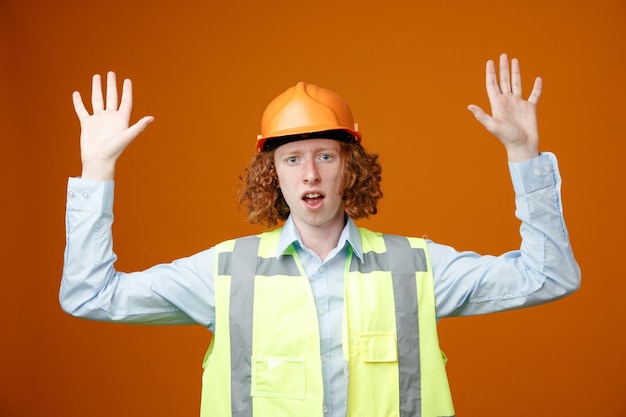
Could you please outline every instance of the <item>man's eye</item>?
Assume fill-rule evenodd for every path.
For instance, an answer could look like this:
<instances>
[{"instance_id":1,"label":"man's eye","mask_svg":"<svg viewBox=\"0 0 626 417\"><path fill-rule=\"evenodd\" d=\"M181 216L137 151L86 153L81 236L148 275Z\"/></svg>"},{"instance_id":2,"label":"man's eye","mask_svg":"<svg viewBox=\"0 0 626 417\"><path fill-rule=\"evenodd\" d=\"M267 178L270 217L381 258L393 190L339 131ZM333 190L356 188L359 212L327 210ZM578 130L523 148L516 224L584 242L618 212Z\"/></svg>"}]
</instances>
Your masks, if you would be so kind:
<instances>
[{"instance_id":1,"label":"man's eye","mask_svg":"<svg viewBox=\"0 0 626 417\"><path fill-rule=\"evenodd\" d=\"M332 155L328 154L322 154L320 157L320 159L325 160L330 160L332 159Z\"/></svg>"},{"instance_id":2,"label":"man's eye","mask_svg":"<svg viewBox=\"0 0 626 417\"><path fill-rule=\"evenodd\" d=\"M297 162L297 158L295 157L289 157L287 160L288 163L293 163Z\"/></svg>"}]
</instances>

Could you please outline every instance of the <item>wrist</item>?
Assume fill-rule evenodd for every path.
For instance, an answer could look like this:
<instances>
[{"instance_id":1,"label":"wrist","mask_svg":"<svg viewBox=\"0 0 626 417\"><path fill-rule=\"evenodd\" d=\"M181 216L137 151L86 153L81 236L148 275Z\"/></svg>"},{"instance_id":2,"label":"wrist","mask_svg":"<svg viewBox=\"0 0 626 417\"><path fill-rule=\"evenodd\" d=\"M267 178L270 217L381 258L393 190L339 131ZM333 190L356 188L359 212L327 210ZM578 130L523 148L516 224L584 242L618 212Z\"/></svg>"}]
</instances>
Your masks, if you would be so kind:
<instances>
[{"instance_id":1,"label":"wrist","mask_svg":"<svg viewBox=\"0 0 626 417\"><path fill-rule=\"evenodd\" d=\"M508 161L515 163L520 162L534 158L540 155L539 154L538 149L535 147L528 148L524 147L513 147L511 148L507 148L507 153Z\"/></svg>"},{"instance_id":2,"label":"wrist","mask_svg":"<svg viewBox=\"0 0 626 417\"><path fill-rule=\"evenodd\" d=\"M91 163L83 163L82 168L81 178L96 181L113 181L115 172L115 165L113 164Z\"/></svg>"}]
</instances>

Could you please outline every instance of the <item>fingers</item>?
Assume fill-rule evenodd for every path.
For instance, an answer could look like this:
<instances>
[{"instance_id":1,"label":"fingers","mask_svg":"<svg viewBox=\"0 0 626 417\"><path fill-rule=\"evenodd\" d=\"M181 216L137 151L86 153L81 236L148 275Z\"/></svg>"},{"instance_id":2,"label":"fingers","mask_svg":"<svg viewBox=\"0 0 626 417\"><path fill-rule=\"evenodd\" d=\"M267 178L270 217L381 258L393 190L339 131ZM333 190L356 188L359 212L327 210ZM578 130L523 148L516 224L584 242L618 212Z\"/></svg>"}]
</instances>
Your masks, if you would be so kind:
<instances>
[{"instance_id":1,"label":"fingers","mask_svg":"<svg viewBox=\"0 0 626 417\"><path fill-rule=\"evenodd\" d=\"M116 76L115 72L110 71L107 73L106 88L106 103L102 93L102 83L100 74L95 74L92 79L92 94L91 98L92 102L92 111L95 113L105 110L117 110L118 104L118 96Z\"/></svg>"},{"instance_id":2,"label":"fingers","mask_svg":"<svg viewBox=\"0 0 626 417\"><path fill-rule=\"evenodd\" d=\"M502 94L513 94L518 96L522 95L521 75L519 61L516 57L511 60L511 65L509 68L509 62L507 54L501 54L499 62L499 85L496 80L495 68L491 68L491 77L493 78L492 83L499 86L499 92Z\"/></svg>"},{"instance_id":3,"label":"fingers","mask_svg":"<svg viewBox=\"0 0 626 417\"><path fill-rule=\"evenodd\" d=\"M118 102L118 94L117 89L116 74L112 71L107 72L107 78L106 101L106 110L117 110Z\"/></svg>"},{"instance_id":4,"label":"fingers","mask_svg":"<svg viewBox=\"0 0 626 417\"><path fill-rule=\"evenodd\" d=\"M91 94L92 109L94 113L104 110L103 98L102 94L101 85L101 78L99 74L95 74L92 79L92 96Z\"/></svg>"},{"instance_id":5,"label":"fingers","mask_svg":"<svg viewBox=\"0 0 626 417\"><path fill-rule=\"evenodd\" d=\"M509 73L509 65L508 58L506 54L501 54L500 57L499 67L500 77L500 90L502 94L507 94L511 93L511 85Z\"/></svg>"},{"instance_id":6,"label":"fingers","mask_svg":"<svg viewBox=\"0 0 626 417\"><path fill-rule=\"evenodd\" d=\"M476 105L472 104L467 107L467 108L482 125L489 130L492 128L493 122L493 118L489 115L480 107Z\"/></svg>"},{"instance_id":7,"label":"fingers","mask_svg":"<svg viewBox=\"0 0 626 417\"><path fill-rule=\"evenodd\" d=\"M91 101L93 114L106 110L118 110L118 94L116 76L115 72L110 71L107 73L106 88L106 102L102 92L102 83L100 74L95 74L92 78L92 90ZM124 79L122 94L119 110L130 114L132 107L132 82L128 79ZM83 117L88 114L81 97L80 93L76 91L73 94L74 109L79 117Z\"/></svg>"},{"instance_id":8,"label":"fingers","mask_svg":"<svg viewBox=\"0 0 626 417\"><path fill-rule=\"evenodd\" d=\"M520 66L519 61L516 57L511 60L510 88L509 92L516 96L521 97L522 95L522 86ZM505 84L509 84L508 80L509 76L508 59L505 54L502 54L500 58L500 86L502 94L506 94L504 88L506 88ZM536 106L541 95L542 87L542 78L537 77L534 83L532 91L527 101Z\"/></svg>"},{"instance_id":9,"label":"fingers","mask_svg":"<svg viewBox=\"0 0 626 417\"><path fill-rule=\"evenodd\" d=\"M91 98L93 115L100 113L106 113L100 117L108 115L115 117L120 116L128 122L132 110L133 102L133 98L132 83L130 79L125 79L123 83L122 94L118 110L118 92L116 82L116 75L112 70L107 73L106 102L103 97L101 77L99 74L95 74L92 79L92 93ZM91 116L85 106L80 93L77 91L73 91L72 98L75 111L81 123ZM136 135L145 129L146 126L155 119L150 116L146 116L132 126L130 130Z\"/></svg>"},{"instance_id":10,"label":"fingers","mask_svg":"<svg viewBox=\"0 0 626 417\"><path fill-rule=\"evenodd\" d=\"M128 132L129 137L134 138L144 131L147 126L154 121L154 117L150 116L145 116L137 122L131 126L129 127Z\"/></svg>"},{"instance_id":11,"label":"fingers","mask_svg":"<svg viewBox=\"0 0 626 417\"><path fill-rule=\"evenodd\" d=\"M522 92L522 81L519 60L516 58L511 59L509 67L509 60L507 54L501 54L499 61L499 80L495 68L495 64L492 60L487 61L486 70L486 84L487 92L490 97L494 97L501 94L503 95L512 94L521 98ZM536 105L541 92L541 79L535 82L529 101Z\"/></svg>"},{"instance_id":12,"label":"fingers","mask_svg":"<svg viewBox=\"0 0 626 417\"><path fill-rule=\"evenodd\" d=\"M486 84L486 88L488 96L491 99L500 94L500 88L498 85L497 77L494 63L492 60L488 60L486 66L486 78L485 80Z\"/></svg>"},{"instance_id":13,"label":"fingers","mask_svg":"<svg viewBox=\"0 0 626 417\"><path fill-rule=\"evenodd\" d=\"M119 111L129 114L131 113L133 101L132 95L133 97L132 90L132 83L130 79L124 79L122 94Z\"/></svg>"},{"instance_id":14,"label":"fingers","mask_svg":"<svg viewBox=\"0 0 626 417\"><path fill-rule=\"evenodd\" d=\"M511 62L511 85L512 93L517 96L521 96L522 93L521 76L519 60L514 57Z\"/></svg>"},{"instance_id":15,"label":"fingers","mask_svg":"<svg viewBox=\"0 0 626 417\"><path fill-rule=\"evenodd\" d=\"M78 91L74 91L72 95L73 105L76 113L79 119L79 120L83 120L84 118L89 116L89 114L85 107L80 94Z\"/></svg>"},{"instance_id":16,"label":"fingers","mask_svg":"<svg viewBox=\"0 0 626 417\"><path fill-rule=\"evenodd\" d=\"M531 93L528 99L528 103L529 102L536 106L538 103L542 90L542 79L538 76L535 80L533 88Z\"/></svg>"}]
</instances>

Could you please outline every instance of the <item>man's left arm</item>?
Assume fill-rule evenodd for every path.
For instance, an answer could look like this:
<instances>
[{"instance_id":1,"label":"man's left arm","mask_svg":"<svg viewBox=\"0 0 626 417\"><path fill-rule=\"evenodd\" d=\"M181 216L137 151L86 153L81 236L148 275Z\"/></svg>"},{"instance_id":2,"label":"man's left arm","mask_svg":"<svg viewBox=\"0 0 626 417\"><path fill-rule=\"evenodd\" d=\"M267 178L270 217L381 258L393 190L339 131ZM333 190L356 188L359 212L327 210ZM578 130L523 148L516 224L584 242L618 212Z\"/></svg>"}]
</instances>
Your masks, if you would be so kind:
<instances>
[{"instance_id":1,"label":"man's left arm","mask_svg":"<svg viewBox=\"0 0 626 417\"><path fill-rule=\"evenodd\" d=\"M483 255L469 251L457 251L451 247L429 242L430 255L432 260L438 318L446 317L484 314L536 305L562 298L576 291L580 285L580 269L574 257L564 218L561 194L561 177L556 158L552 153L542 153L537 157L516 163L508 162L515 193L516 208L515 215L521 221L520 232L522 240L520 248L497 256Z\"/></svg>"},{"instance_id":2,"label":"man's left arm","mask_svg":"<svg viewBox=\"0 0 626 417\"><path fill-rule=\"evenodd\" d=\"M436 287L438 316L477 314L492 312L538 304L562 297L576 290L580 284L580 270L574 258L563 216L561 196L561 179L556 159L551 153L540 154L538 150L539 140L536 109L542 90L542 78L536 78L528 100L523 99L519 61L513 58L510 64L506 54L501 54L499 62L499 78L493 61L489 60L486 65L485 85L491 108L491 116L475 104L467 107L479 122L504 145L507 152L511 176L516 194L516 215L522 222L520 230L522 241L520 249L496 257L479 255L472 252L457 252L451 248L431 243L431 251Z\"/></svg>"}]
</instances>

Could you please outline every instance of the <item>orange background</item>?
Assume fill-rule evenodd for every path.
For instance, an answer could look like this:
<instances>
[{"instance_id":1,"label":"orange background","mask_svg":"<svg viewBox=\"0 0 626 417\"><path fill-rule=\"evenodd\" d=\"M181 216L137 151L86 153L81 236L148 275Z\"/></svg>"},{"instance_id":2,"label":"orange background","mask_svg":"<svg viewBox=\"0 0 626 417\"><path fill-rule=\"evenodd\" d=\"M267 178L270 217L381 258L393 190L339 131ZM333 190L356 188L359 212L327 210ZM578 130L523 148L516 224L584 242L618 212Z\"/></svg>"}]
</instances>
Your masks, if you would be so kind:
<instances>
[{"instance_id":1,"label":"orange background","mask_svg":"<svg viewBox=\"0 0 626 417\"><path fill-rule=\"evenodd\" d=\"M527 95L535 75L544 77L544 93L539 106L541 150L555 152L560 160L567 225L583 274L583 289L568 299L541 307L496 315L445 320L439 324L458 416L626 416L626 351L623 296L626 290L624 259L624 123L626 112L626 3L622 0L504 2L500 0L456 1L391 0L251 1L69 1L58 2L0 0L0 92L2 281L0 367L0 416L197 416L199 406L201 362L211 334L199 326L161 328L94 323L68 317L60 310L57 299L64 249L64 208L66 177L80 174L77 120L72 109L71 92L76 89L89 96L91 74L112 70L135 81L135 119L150 113L157 119L120 159L117 172L115 242L120 270L136 270L199 251L224 239L256 232L236 208L234 193L237 177L252 155L261 113L267 101L300 79L336 90L350 102L369 149L380 153L384 166L384 197L377 216L360 224L386 232L428 236L438 242L486 253L501 253L520 244L505 153L465 109L472 102L489 108L483 85L484 62L504 51L520 58Z\"/></svg>"}]
</instances>

